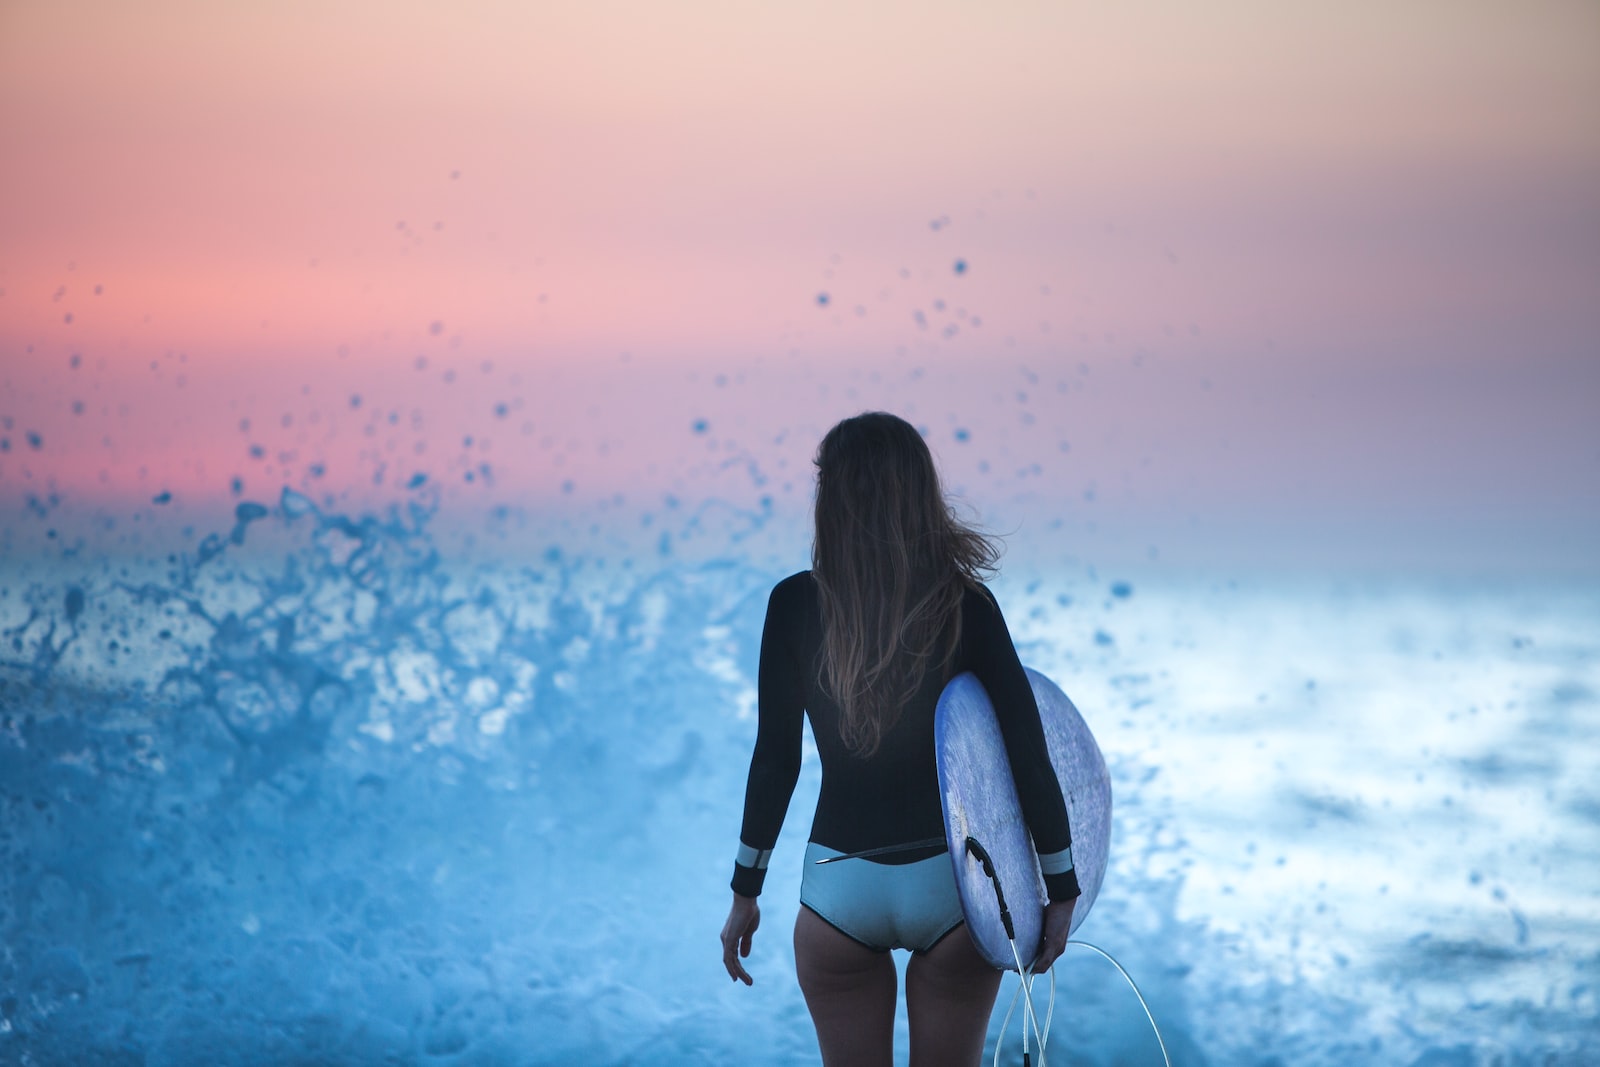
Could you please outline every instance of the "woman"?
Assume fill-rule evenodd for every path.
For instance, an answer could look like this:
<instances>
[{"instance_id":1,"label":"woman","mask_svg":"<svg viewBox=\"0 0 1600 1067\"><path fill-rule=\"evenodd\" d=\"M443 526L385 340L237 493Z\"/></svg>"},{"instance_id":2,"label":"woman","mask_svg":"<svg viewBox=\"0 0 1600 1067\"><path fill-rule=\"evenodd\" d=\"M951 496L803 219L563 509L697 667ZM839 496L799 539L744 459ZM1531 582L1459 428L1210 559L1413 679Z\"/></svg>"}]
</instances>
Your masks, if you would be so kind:
<instances>
[{"instance_id":1,"label":"woman","mask_svg":"<svg viewBox=\"0 0 1600 1067\"><path fill-rule=\"evenodd\" d=\"M944 833L933 738L934 709L945 682L963 670L975 671L994 705L1048 890L1044 940L1034 970L1047 969L1064 949L1078 887L1071 865L1068 814L1047 754L1036 703L995 600L978 579L997 559L993 545L955 519L942 493L930 452L913 426L893 415L871 412L838 423L819 445L812 569L779 582L769 600L760 653L758 734L750 767L730 913L721 935L725 965L732 979L753 983L739 959L748 956L760 918L756 899L799 772L803 716L809 714L824 773L805 860L794 943L799 982L815 1024L825 1067L892 1064L897 974L888 950L912 949L905 976L912 1064L977 1064L1001 976L982 959L965 930L950 860L942 843ZM894 850L822 865L816 860L875 849Z\"/></svg>"}]
</instances>

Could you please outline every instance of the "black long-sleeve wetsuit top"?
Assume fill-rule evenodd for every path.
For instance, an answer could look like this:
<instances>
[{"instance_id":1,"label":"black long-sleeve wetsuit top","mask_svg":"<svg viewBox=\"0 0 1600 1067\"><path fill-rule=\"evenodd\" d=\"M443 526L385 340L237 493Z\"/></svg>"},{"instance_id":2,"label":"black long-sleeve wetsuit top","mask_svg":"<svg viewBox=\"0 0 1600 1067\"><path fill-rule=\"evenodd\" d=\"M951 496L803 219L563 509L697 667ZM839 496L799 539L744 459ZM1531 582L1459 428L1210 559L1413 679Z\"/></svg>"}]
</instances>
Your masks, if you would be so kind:
<instances>
[{"instance_id":1,"label":"black long-sleeve wetsuit top","mask_svg":"<svg viewBox=\"0 0 1600 1067\"><path fill-rule=\"evenodd\" d=\"M855 756L844 744L840 730L841 710L819 680L822 630L819 590L810 570L785 578L771 592L762 638L758 676L758 732L747 783L739 857L732 882L734 891L750 897L760 893L768 856L776 841L801 767L803 715L809 714L822 768L822 783L809 840L844 854L945 836L935 757L934 722L936 704L946 680L967 669L975 673L991 699L1008 754L1025 820L1041 857L1065 856L1066 870L1051 874L1049 863L1042 864L1049 900L1068 900L1080 895L1075 873L1070 867L1070 831L1066 806L1049 758L1035 699L994 596L986 589L968 589L961 606L961 640L946 678L929 671L917 693L870 757ZM941 853L942 845L881 856L876 862L907 863Z\"/></svg>"}]
</instances>

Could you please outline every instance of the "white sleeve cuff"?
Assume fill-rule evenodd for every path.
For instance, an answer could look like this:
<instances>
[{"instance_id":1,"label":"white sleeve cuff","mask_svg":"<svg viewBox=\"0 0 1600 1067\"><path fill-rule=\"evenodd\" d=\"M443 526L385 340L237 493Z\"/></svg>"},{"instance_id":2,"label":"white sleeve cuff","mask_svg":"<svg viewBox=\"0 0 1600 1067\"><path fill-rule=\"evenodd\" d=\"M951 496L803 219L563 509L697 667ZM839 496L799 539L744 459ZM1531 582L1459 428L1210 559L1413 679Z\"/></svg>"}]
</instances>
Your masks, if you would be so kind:
<instances>
[{"instance_id":1,"label":"white sleeve cuff","mask_svg":"<svg viewBox=\"0 0 1600 1067\"><path fill-rule=\"evenodd\" d=\"M764 871L767 867L772 853L771 849L757 850L741 842L736 857L736 865Z\"/></svg>"},{"instance_id":2,"label":"white sleeve cuff","mask_svg":"<svg viewBox=\"0 0 1600 1067\"><path fill-rule=\"evenodd\" d=\"M1045 875L1057 875L1072 870L1074 866L1070 846L1055 853L1039 854L1039 862L1041 873Z\"/></svg>"}]
</instances>

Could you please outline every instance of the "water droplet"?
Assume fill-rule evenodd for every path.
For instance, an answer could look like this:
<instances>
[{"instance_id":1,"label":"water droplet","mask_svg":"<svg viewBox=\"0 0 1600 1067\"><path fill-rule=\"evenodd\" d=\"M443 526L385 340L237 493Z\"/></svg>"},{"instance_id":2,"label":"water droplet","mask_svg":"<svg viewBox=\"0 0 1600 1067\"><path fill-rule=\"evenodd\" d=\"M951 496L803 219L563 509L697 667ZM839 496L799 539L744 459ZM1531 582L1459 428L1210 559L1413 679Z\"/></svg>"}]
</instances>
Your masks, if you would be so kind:
<instances>
[{"instance_id":1,"label":"water droplet","mask_svg":"<svg viewBox=\"0 0 1600 1067\"><path fill-rule=\"evenodd\" d=\"M310 499L295 490L285 487L282 491L280 499L280 506L286 516L290 518L296 518L315 511L315 507Z\"/></svg>"}]
</instances>

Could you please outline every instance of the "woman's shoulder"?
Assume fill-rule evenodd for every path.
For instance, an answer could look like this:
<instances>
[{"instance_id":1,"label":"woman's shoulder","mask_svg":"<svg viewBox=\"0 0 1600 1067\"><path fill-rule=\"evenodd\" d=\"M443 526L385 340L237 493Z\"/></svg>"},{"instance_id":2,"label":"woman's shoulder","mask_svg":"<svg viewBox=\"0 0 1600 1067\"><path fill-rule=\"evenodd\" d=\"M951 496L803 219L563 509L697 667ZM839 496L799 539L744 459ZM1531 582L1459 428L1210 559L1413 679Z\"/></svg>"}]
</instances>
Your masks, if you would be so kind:
<instances>
[{"instance_id":1,"label":"woman's shoulder","mask_svg":"<svg viewBox=\"0 0 1600 1067\"><path fill-rule=\"evenodd\" d=\"M776 626L787 633L798 634L806 632L813 627L820 610L817 589L810 571L802 571L781 580L772 588L767 605L767 625Z\"/></svg>"},{"instance_id":2,"label":"woman's shoulder","mask_svg":"<svg viewBox=\"0 0 1600 1067\"><path fill-rule=\"evenodd\" d=\"M999 611L998 601L994 594L985 583L975 580L970 580L965 583L963 602L964 608L968 610L993 611Z\"/></svg>"},{"instance_id":3,"label":"woman's shoulder","mask_svg":"<svg viewBox=\"0 0 1600 1067\"><path fill-rule=\"evenodd\" d=\"M808 569L794 573L778 582L774 587L773 593L783 592L792 593L802 590L811 591L817 587L812 571Z\"/></svg>"},{"instance_id":4,"label":"woman's shoulder","mask_svg":"<svg viewBox=\"0 0 1600 1067\"><path fill-rule=\"evenodd\" d=\"M770 602L775 605L800 606L816 601L817 589L815 580L810 570L804 570L791 575L778 582L771 591Z\"/></svg>"}]
</instances>

